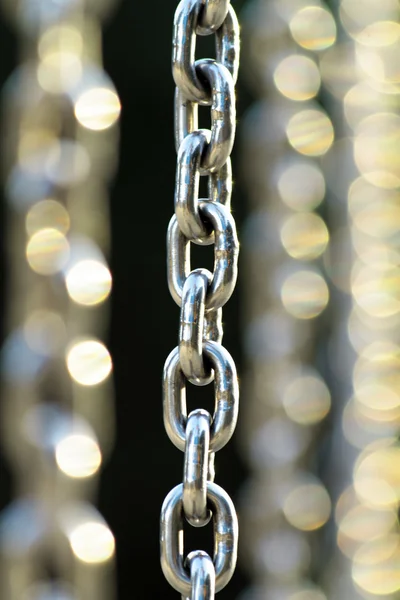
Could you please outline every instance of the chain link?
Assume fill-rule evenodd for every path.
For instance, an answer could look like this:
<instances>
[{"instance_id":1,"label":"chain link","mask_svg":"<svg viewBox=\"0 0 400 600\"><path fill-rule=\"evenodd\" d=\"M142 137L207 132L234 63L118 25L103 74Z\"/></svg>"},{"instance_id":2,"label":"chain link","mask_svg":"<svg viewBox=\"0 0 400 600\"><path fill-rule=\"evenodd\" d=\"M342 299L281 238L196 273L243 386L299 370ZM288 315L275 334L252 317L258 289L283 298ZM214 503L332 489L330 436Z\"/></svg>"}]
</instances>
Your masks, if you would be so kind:
<instances>
[{"instance_id":1,"label":"chain link","mask_svg":"<svg viewBox=\"0 0 400 600\"><path fill-rule=\"evenodd\" d=\"M235 12L227 0L182 0L176 10L174 23L172 69L176 85L175 100L175 145L178 154L175 193L175 212L169 224L167 238L167 269L169 290L174 300L181 308L178 346L171 352L165 363L163 377L163 405L165 429L172 443L185 453L183 483L175 487L164 501L161 513L161 566L167 580L183 597L193 600L211 600L231 579L236 563L238 532L237 517L231 500L224 490L213 482L215 453L227 444L235 429L238 413L239 391L235 365L229 353L222 345L222 308L232 295L237 277L238 244L235 223L230 211L232 176L230 156L234 141L236 120L234 86L237 78L239 57L239 29ZM213 520L215 545L213 558L199 550L184 558L183 535L183 518L196 527L201 527ZM186 381L202 387L214 381L215 410L213 415L202 409L194 410L187 418L186 401ZM190 242L202 245L214 244L214 263L213 274L205 268L190 270ZM216 34L216 59L195 60L196 35ZM198 104L211 107L211 130L198 129ZM200 176L208 176L208 199L198 199Z\"/></svg>"}]
</instances>

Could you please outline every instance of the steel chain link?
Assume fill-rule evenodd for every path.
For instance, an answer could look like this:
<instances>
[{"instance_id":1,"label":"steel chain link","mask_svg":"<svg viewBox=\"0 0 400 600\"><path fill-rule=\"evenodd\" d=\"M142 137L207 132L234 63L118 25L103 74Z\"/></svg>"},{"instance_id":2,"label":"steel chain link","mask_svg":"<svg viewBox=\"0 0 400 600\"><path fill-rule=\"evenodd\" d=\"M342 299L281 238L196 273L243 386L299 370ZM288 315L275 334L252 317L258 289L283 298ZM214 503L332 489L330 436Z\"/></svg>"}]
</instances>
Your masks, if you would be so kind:
<instances>
[{"instance_id":1,"label":"steel chain link","mask_svg":"<svg viewBox=\"0 0 400 600\"><path fill-rule=\"evenodd\" d=\"M185 598L211 600L231 579L236 565L238 526L234 506L226 492L214 482L214 456L231 438L237 422L239 393L235 363L222 344L222 308L232 295L237 279L238 244L235 223L229 209L232 189L231 154L235 133L235 85L238 71L239 55L239 28L235 13L228 0L181 0L175 13L173 39L172 72L176 84L175 101L175 142L177 153L175 212L168 227L167 244L168 285L172 297L181 308L178 346L171 352L165 363L163 378L163 405L165 430L173 444L185 453L183 482L170 492L163 503L160 528L161 564L166 580ZM184 557L183 536L184 517L192 526L201 527L213 519L215 548L213 559L201 549ZM214 381L215 406L214 415L200 408L186 415L186 380L195 385L204 386ZM190 242L202 245L214 244L214 273L202 268L190 270ZM216 59L195 60L196 35L216 35ZM198 104L211 107L211 130L198 129ZM208 176L208 199L199 199L200 176Z\"/></svg>"}]
</instances>

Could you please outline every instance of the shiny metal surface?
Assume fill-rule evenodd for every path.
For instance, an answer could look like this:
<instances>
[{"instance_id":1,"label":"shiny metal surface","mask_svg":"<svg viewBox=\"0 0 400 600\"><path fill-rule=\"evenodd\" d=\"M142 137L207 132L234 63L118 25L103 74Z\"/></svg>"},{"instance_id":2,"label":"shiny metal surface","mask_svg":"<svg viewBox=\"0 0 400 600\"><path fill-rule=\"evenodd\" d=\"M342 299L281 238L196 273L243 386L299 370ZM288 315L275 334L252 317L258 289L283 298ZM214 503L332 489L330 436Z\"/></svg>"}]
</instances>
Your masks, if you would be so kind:
<instances>
[{"instance_id":1,"label":"shiny metal surface","mask_svg":"<svg viewBox=\"0 0 400 600\"><path fill-rule=\"evenodd\" d=\"M202 7L202 0L181 0L176 10L174 21L173 37L172 70L175 83L187 99L203 105L209 105L211 100L210 89L202 80L196 71L195 60L196 32L203 36L215 33L216 49L216 60L231 72L234 82L236 82L239 65L239 55L240 49L238 21L234 10L230 5L225 13L228 4L225 0L221 3L216 0L209 4L209 9ZM217 18L211 24L212 11ZM223 13L226 15L221 24L219 24Z\"/></svg>"},{"instance_id":2,"label":"shiny metal surface","mask_svg":"<svg viewBox=\"0 0 400 600\"><path fill-rule=\"evenodd\" d=\"M198 130L186 136L179 147L177 163L175 186L175 212L179 225L180 229L187 239L192 240L197 239L200 244L202 238L208 238L210 232L202 221L198 213L198 198L201 160L206 148L210 141L210 132L206 130Z\"/></svg>"},{"instance_id":3,"label":"shiny metal surface","mask_svg":"<svg viewBox=\"0 0 400 600\"><path fill-rule=\"evenodd\" d=\"M207 486L209 461L210 429L210 416L208 412L201 409L197 409L190 414L187 421L186 430L186 439L184 463L183 486L183 507L186 518L190 524L196 527L201 527L208 523L210 516L207 509Z\"/></svg>"},{"instance_id":4,"label":"shiny metal surface","mask_svg":"<svg viewBox=\"0 0 400 600\"><path fill-rule=\"evenodd\" d=\"M236 125L236 117L234 84L232 76L228 70L224 65L210 59L203 59L196 61L196 73L200 76L202 81L206 81L212 91L211 118L211 139L201 157L200 167L202 172L209 173L217 172L226 162L232 151L234 140Z\"/></svg>"},{"instance_id":5,"label":"shiny metal surface","mask_svg":"<svg viewBox=\"0 0 400 600\"><path fill-rule=\"evenodd\" d=\"M225 21L230 3L230 0L202 0L200 12L198 20L197 33L201 35L207 35L214 32L219 29L224 22Z\"/></svg>"},{"instance_id":6,"label":"shiny metal surface","mask_svg":"<svg viewBox=\"0 0 400 600\"><path fill-rule=\"evenodd\" d=\"M204 551L199 550L190 553L185 562L189 565L190 573L190 577L192 584L192 588L190 600L213 600L215 595L215 569L211 557Z\"/></svg>"},{"instance_id":7,"label":"shiny metal surface","mask_svg":"<svg viewBox=\"0 0 400 600\"><path fill-rule=\"evenodd\" d=\"M196 269L189 274L184 284L180 317L179 344L180 366L187 380L196 385L206 385L214 379L210 367L206 368L204 364L202 349L203 343L205 304L206 294L210 279L209 272L204 269Z\"/></svg>"},{"instance_id":8,"label":"shiny metal surface","mask_svg":"<svg viewBox=\"0 0 400 600\"><path fill-rule=\"evenodd\" d=\"M170 221L167 236L167 278L171 296L181 308L178 346L168 355L163 372L163 415L165 429L172 443L185 453L183 483L172 490L165 500L161 515L161 565L167 580L184 598L203 599L214 598L214 592L223 588L232 576L236 560L237 536L237 521L233 505L227 494L213 483L215 453L229 441L235 428L238 414L239 391L235 365L230 355L222 345L222 307L229 299L235 286L237 275L238 244L235 223L230 211L232 187L232 171L230 157L235 134L235 106L234 83L237 77L239 54L239 30L235 13L226 0L182 0L176 11L174 24L172 70L177 87L175 93L175 147L178 154L175 187L175 213ZM183 559L183 519L196 527L204 526L210 519L210 507L214 522L215 551L213 560L200 550ZM186 381L202 387L213 381L214 385L215 408L212 417L207 410L197 409L187 417L186 396ZM205 246L214 244L214 272L202 268L191 270L190 242ZM216 59L195 60L196 34L207 35L215 33ZM198 104L211 106L211 130L198 129ZM200 176L208 176L208 199L199 199Z\"/></svg>"},{"instance_id":9,"label":"shiny metal surface","mask_svg":"<svg viewBox=\"0 0 400 600\"><path fill-rule=\"evenodd\" d=\"M234 219L229 211L221 204L214 202L200 202L199 207L199 214L203 215L211 225L215 235L214 258L214 269L206 298L206 309L211 310L222 307L229 299L235 287L237 276L237 266L239 247ZM167 238L167 275L170 292L176 303L180 306L184 283L190 271L190 249L189 242L181 232L175 215L170 221Z\"/></svg>"},{"instance_id":10,"label":"shiny metal surface","mask_svg":"<svg viewBox=\"0 0 400 600\"><path fill-rule=\"evenodd\" d=\"M160 540L161 564L164 575L172 587L186 597L190 597L192 588L190 575L184 565L183 506L182 497L184 484L180 484L171 490L164 501L161 512L160 525ZM207 497L213 516L214 540L214 555L213 560L216 578L215 583L215 592L221 591L229 582L235 569L237 557L238 529L237 518L233 504L227 493L215 483L207 482Z\"/></svg>"},{"instance_id":11,"label":"shiny metal surface","mask_svg":"<svg viewBox=\"0 0 400 600\"><path fill-rule=\"evenodd\" d=\"M204 341L203 353L210 362L214 372L215 408L211 423L210 451L216 452L225 446L231 438L237 422L239 399L239 390L235 364L228 351L221 345L215 342ZM186 425L187 421L185 377L180 366L178 346L169 355L164 366L163 383L163 400L164 426L171 441L179 450L184 451L186 440Z\"/></svg>"}]
</instances>

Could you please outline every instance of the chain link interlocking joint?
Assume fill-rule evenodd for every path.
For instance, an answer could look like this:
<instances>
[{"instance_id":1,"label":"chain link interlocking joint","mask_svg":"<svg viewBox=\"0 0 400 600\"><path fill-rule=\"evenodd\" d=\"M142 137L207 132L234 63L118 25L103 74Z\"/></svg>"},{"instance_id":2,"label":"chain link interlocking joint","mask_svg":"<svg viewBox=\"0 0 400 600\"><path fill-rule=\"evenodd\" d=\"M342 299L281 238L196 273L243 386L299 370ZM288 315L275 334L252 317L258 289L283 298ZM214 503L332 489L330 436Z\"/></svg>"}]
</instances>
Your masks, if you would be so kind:
<instances>
[{"instance_id":1,"label":"chain link interlocking joint","mask_svg":"<svg viewBox=\"0 0 400 600\"><path fill-rule=\"evenodd\" d=\"M239 394L235 363L222 344L222 308L233 293L237 276L238 243L235 224L230 209L232 178L230 156L234 141L236 121L234 88L239 67L239 28L236 15L228 0L181 0L175 12L173 38L172 71L176 86L175 99L175 143L177 154L175 197L175 213L169 224L167 239L167 266L169 290L174 300L181 308L178 346L171 352L164 365L163 386L164 423L169 439L185 454L183 481L170 492L164 501L161 513L161 566L167 581L184 597L193 600L212 600L215 593L224 588L232 577L236 563L238 536L237 518L232 501L224 490L214 482L214 456L231 438L237 422ZM214 557L200 550L184 555L183 538L184 517L194 527L202 527L212 519L214 528ZM214 381L215 401L214 415L200 408L186 415L186 381L201 387ZM202 245L214 244L214 273L202 268L190 270L190 242ZM195 60L196 35L215 35L216 59ZM211 130L198 129L198 105L211 106ZM208 199L199 199L200 176L208 176Z\"/></svg>"}]
</instances>

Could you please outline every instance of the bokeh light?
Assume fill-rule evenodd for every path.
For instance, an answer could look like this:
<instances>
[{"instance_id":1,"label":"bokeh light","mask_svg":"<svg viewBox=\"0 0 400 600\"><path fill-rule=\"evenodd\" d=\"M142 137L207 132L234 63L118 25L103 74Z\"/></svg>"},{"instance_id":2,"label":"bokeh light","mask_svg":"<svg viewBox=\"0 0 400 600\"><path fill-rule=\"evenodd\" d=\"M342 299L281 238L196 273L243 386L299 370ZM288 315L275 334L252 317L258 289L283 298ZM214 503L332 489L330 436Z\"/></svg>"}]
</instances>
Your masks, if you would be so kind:
<instances>
[{"instance_id":1,"label":"bokeh light","mask_svg":"<svg viewBox=\"0 0 400 600\"><path fill-rule=\"evenodd\" d=\"M95 260L82 260L76 264L67 272L66 279L66 284L69 295L76 303L83 305L90 306L98 304L104 301L110 294L112 282L111 274L107 266L100 262Z\"/></svg>"},{"instance_id":2,"label":"bokeh light","mask_svg":"<svg viewBox=\"0 0 400 600\"><path fill-rule=\"evenodd\" d=\"M105 562L113 556L115 551L115 540L110 530L105 524L98 522L88 522L80 525L70 533L70 543L72 551L78 559L85 563L93 564Z\"/></svg>"},{"instance_id":3,"label":"bokeh light","mask_svg":"<svg viewBox=\"0 0 400 600\"><path fill-rule=\"evenodd\" d=\"M283 95L291 100L298 101L303 101L315 97L318 92L321 81L318 67L315 62L305 56L297 54L293 54L283 59L276 68L274 74L274 81L277 88Z\"/></svg>"},{"instance_id":4,"label":"bokeh light","mask_svg":"<svg viewBox=\"0 0 400 600\"><path fill-rule=\"evenodd\" d=\"M323 380L316 374L308 374L294 379L284 390L283 401L283 405L286 413L290 419L302 425L311 425L319 422L324 419L330 410L331 400L329 391Z\"/></svg>"},{"instance_id":5,"label":"bokeh light","mask_svg":"<svg viewBox=\"0 0 400 600\"><path fill-rule=\"evenodd\" d=\"M299 10L292 18L289 25L291 33L295 41L301 46L309 50L318 51L323 50L333 45L336 39L336 26L335 21L331 13L327 10L319 6L309 6Z\"/></svg>"},{"instance_id":6,"label":"bokeh light","mask_svg":"<svg viewBox=\"0 0 400 600\"><path fill-rule=\"evenodd\" d=\"M286 167L280 175L277 185L281 197L287 206L297 211L307 211L312 210L318 206L322 201L325 195L325 180L320 168L315 164L303 162L298 162Z\"/></svg>"},{"instance_id":7,"label":"bokeh light","mask_svg":"<svg viewBox=\"0 0 400 600\"><path fill-rule=\"evenodd\" d=\"M44 228L33 234L28 242L26 249L26 254L28 262L33 271L42 275L52 275L60 271L64 267L68 260L69 256L69 245L65 236L58 230L54 228Z\"/></svg>"},{"instance_id":8,"label":"bokeh light","mask_svg":"<svg viewBox=\"0 0 400 600\"><path fill-rule=\"evenodd\" d=\"M301 154L308 156L322 156L329 150L334 140L334 132L332 124L328 116L320 110L308 109L299 112L292 116L288 123L286 131L289 143Z\"/></svg>"},{"instance_id":9,"label":"bokeh light","mask_svg":"<svg viewBox=\"0 0 400 600\"><path fill-rule=\"evenodd\" d=\"M101 453L97 442L92 438L86 435L76 434L71 434L60 440L56 447L55 452L57 464L61 471L70 477L77 478L86 478L96 473L100 466L101 462Z\"/></svg>"},{"instance_id":10,"label":"bokeh light","mask_svg":"<svg viewBox=\"0 0 400 600\"><path fill-rule=\"evenodd\" d=\"M301 319L310 319L316 317L326 308L329 298L329 293L327 285L324 279L319 273L309 270L301 270L295 272L287 277L282 286L281 293L281 298L284 306L289 313L295 317Z\"/></svg>"},{"instance_id":11,"label":"bokeh light","mask_svg":"<svg viewBox=\"0 0 400 600\"><path fill-rule=\"evenodd\" d=\"M26 227L27 233L31 236L40 229L49 228L55 229L64 234L68 232L70 225L70 219L67 210L60 202L51 199L41 201L33 205L28 212L26 218Z\"/></svg>"},{"instance_id":12,"label":"bokeh light","mask_svg":"<svg viewBox=\"0 0 400 600\"><path fill-rule=\"evenodd\" d=\"M106 347L100 342L96 340L83 340L72 344L66 356L68 370L73 380L82 385L87 386L97 385L106 379L109 375L112 369L112 363L110 355Z\"/></svg>"},{"instance_id":13,"label":"bokeh light","mask_svg":"<svg viewBox=\"0 0 400 600\"><path fill-rule=\"evenodd\" d=\"M118 96L115 91L107 88L94 88L83 93L76 102L75 107L75 115L79 123L86 128L95 131L99 131L107 129L113 125L118 119L120 114L121 108L120 102Z\"/></svg>"},{"instance_id":14,"label":"bokeh light","mask_svg":"<svg viewBox=\"0 0 400 600\"><path fill-rule=\"evenodd\" d=\"M329 240L329 232L322 218L315 214L311 213L299 213L291 216L285 221L281 229L280 235L282 244L289 255L296 259L309 260L315 259L322 254L325 250Z\"/></svg>"}]
</instances>

